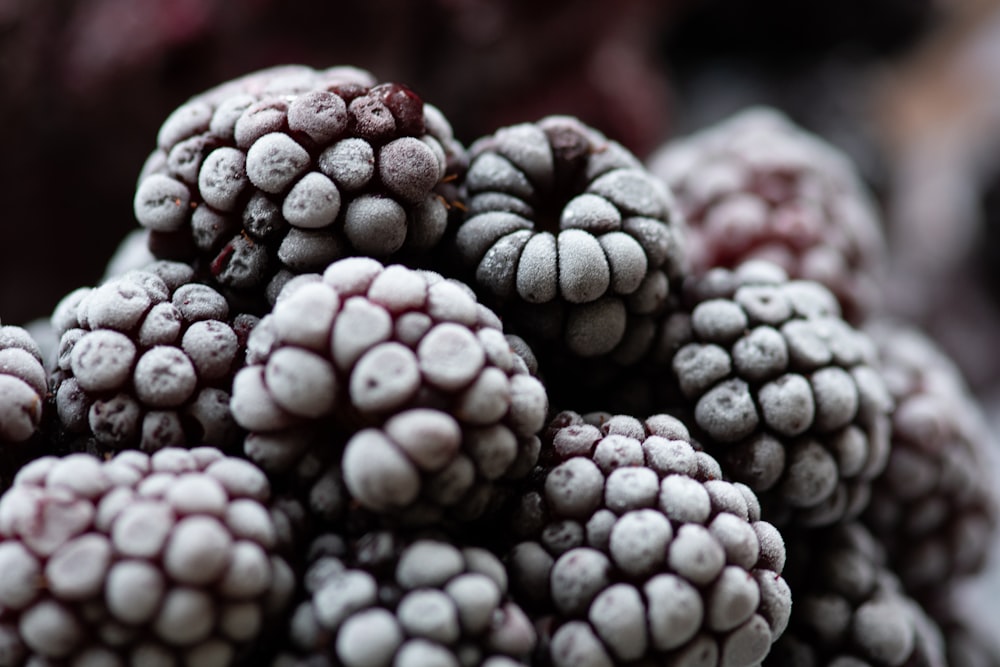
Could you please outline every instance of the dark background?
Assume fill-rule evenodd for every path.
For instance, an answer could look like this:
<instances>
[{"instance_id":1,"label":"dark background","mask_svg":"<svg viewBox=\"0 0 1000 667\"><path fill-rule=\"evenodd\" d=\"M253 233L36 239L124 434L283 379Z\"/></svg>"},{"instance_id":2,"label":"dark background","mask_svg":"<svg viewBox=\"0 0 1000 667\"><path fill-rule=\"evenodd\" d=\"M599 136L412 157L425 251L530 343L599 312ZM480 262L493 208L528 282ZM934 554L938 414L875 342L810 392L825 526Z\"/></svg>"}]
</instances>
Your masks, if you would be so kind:
<instances>
[{"instance_id":1,"label":"dark background","mask_svg":"<svg viewBox=\"0 0 1000 667\"><path fill-rule=\"evenodd\" d=\"M119 241L137 226L131 210L135 181L163 119L188 97L235 76L274 64L354 65L371 70L379 80L404 82L444 112L465 144L504 125L555 113L574 114L644 157L665 140L707 125L751 103L770 103L849 153L879 199L893 254L888 309L920 323L948 346L979 390L991 392L1000 376L1000 354L995 352L1000 198L994 154L1000 145L1000 53L1000 10L986 0L755 0L550 0L377 0L358 2L250 0L0 0L0 319L10 325L48 316L59 299L74 288L97 282Z\"/></svg>"}]
</instances>

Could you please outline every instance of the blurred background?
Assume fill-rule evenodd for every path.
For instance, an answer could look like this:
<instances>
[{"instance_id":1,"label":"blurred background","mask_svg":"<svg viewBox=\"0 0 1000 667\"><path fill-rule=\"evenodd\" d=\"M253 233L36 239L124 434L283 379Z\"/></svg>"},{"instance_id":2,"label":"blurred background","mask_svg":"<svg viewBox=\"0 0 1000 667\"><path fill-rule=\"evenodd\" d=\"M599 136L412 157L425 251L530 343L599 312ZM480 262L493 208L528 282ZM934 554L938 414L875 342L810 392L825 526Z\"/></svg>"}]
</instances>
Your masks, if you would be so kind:
<instances>
[{"instance_id":1,"label":"blurred background","mask_svg":"<svg viewBox=\"0 0 1000 667\"><path fill-rule=\"evenodd\" d=\"M952 355L1000 428L1000 81L1000 0L405 0L0 0L0 316L5 324L23 324L49 315L60 298L74 288L97 283L118 243L137 226L131 208L136 179L164 118L187 98L227 79L274 64L298 63L319 67L348 63L370 70L381 80L404 82L445 113L464 144L505 125L557 113L575 115L645 158L661 143L715 122L751 104L770 104L849 154L876 196L892 251L885 308L923 327ZM1000 594L1000 562L987 586L979 582L969 604L978 605L987 624Z\"/></svg>"},{"instance_id":2,"label":"blurred background","mask_svg":"<svg viewBox=\"0 0 1000 667\"><path fill-rule=\"evenodd\" d=\"M925 326L961 364L977 393L990 398L1000 393L1000 173L1000 4L995 0L759 0L385 0L316 2L301 0L0 0L0 319L13 325L48 316L60 297L76 287L98 282L115 247L136 225L131 209L136 178L166 115L188 97L229 78L273 64L355 65L371 70L379 79L404 82L444 112L465 144L504 125L556 113L574 114L644 157L664 141L712 123L750 104L769 103L848 153L878 198L893 256L887 308Z\"/></svg>"}]
</instances>

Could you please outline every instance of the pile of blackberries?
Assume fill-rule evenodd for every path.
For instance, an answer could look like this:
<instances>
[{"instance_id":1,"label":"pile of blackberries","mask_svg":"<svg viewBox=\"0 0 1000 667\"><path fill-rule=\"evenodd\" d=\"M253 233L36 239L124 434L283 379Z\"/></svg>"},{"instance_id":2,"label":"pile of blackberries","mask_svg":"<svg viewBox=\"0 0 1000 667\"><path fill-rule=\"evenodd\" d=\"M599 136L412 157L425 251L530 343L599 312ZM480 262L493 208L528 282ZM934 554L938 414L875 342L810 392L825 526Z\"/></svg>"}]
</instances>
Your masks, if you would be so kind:
<instances>
[{"instance_id":1,"label":"pile of blackberries","mask_svg":"<svg viewBox=\"0 0 1000 667\"><path fill-rule=\"evenodd\" d=\"M949 592L985 567L999 512L989 482L991 435L963 379L941 352L908 323L879 321L878 286L886 255L879 215L845 157L771 110L759 110L663 146L648 163L575 118L556 115L500 129L463 146L444 115L408 88L357 69L288 66L249 74L194 97L167 117L135 189L134 210L140 226L100 284L66 294L43 326L0 329L0 665L243 665L379 667L868 665L875 666L998 664L988 645L960 623Z\"/></svg>"}]
</instances>

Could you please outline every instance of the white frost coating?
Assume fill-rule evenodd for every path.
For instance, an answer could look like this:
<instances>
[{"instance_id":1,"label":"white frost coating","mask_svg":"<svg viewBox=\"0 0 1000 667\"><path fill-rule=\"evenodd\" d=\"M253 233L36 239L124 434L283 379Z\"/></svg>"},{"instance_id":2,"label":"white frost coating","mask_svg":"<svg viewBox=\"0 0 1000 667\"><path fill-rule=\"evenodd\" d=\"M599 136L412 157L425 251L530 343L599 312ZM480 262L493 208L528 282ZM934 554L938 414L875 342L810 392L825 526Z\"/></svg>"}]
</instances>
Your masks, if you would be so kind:
<instances>
[{"instance_id":1,"label":"white frost coating","mask_svg":"<svg viewBox=\"0 0 1000 667\"><path fill-rule=\"evenodd\" d=\"M374 152L370 143L363 139L355 137L350 137L342 140L325 149L318 159L318 166L321 171L332 179L340 189L347 191L357 190L367 184L374 174L375 168L375 159Z\"/></svg>"},{"instance_id":2,"label":"white frost coating","mask_svg":"<svg viewBox=\"0 0 1000 667\"><path fill-rule=\"evenodd\" d=\"M338 384L336 375L331 365L326 358L312 352L292 346L284 346L272 353L266 364L264 379L268 389L275 402L284 409L297 416L308 418L317 418L326 414L332 409Z\"/></svg>"},{"instance_id":3,"label":"white frost coating","mask_svg":"<svg viewBox=\"0 0 1000 667\"><path fill-rule=\"evenodd\" d=\"M610 286L611 275L608 261L598 240L590 233L577 229L568 229L560 232L557 239L558 264L560 293L569 302L578 304L592 302L606 293Z\"/></svg>"},{"instance_id":4,"label":"white frost coating","mask_svg":"<svg viewBox=\"0 0 1000 667\"><path fill-rule=\"evenodd\" d=\"M420 492L421 484L419 473L411 461L382 432L375 429L365 429L353 435L345 447L341 462L344 481L350 494L360 503L373 510L382 511L403 507L415 500Z\"/></svg>"},{"instance_id":5,"label":"white frost coating","mask_svg":"<svg viewBox=\"0 0 1000 667\"><path fill-rule=\"evenodd\" d=\"M282 216L293 226L306 229L318 229L327 227L335 221L341 206L341 196L335 184L326 176L318 172L309 172L299 179L287 194L282 205Z\"/></svg>"},{"instance_id":6,"label":"white frost coating","mask_svg":"<svg viewBox=\"0 0 1000 667\"><path fill-rule=\"evenodd\" d=\"M466 327L450 322L446 322L433 327L421 341L417 348L417 355L421 372L426 381L447 391L455 391L468 385L481 371L485 362L485 353L475 334Z\"/></svg>"},{"instance_id":7,"label":"white frost coating","mask_svg":"<svg viewBox=\"0 0 1000 667\"><path fill-rule=\"evenodd\" d=\"M419 389L421 381L420 367L416 356L409 348L391 341L377 345L366 352L356 363L350 377L349 387L352 403L360 410L367 412L380 412L398 408L411 398Z\"/></svg>"},{"instance_id":8,"label":"white frost coating","mask_svg":"<svg viewBox=\"0 0 1000 667\"><path fill-rule=\"evenodd\" d=\"M465 562L461 552L451 544L430 539L419 539L404 549L399 558L396 569L396 580L406 591L422 587L439 587L465 570Z\"/></svg>"},{"instance_id":9,"label":"white frost coating","mask_svg":"<svg viewBox=\"0 0 1000 667\"><path fill-rule=\"evenodd\" d=\"M279 132L271 132L254 141L247 152L246 161L246 170L249 180L258 188L268 193L277 194L286 188L307 169L310 158L307 151L286 134Z\"/></svg>"}]
</instances>

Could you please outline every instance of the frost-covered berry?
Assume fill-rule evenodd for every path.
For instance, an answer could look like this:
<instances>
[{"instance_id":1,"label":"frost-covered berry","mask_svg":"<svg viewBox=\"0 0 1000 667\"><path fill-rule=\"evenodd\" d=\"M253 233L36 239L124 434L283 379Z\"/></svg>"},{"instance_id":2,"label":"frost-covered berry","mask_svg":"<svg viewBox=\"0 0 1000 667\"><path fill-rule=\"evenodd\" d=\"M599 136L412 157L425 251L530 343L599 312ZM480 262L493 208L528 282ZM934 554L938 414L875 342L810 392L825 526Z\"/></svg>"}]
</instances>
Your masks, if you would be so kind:
<instances>
[{"instance_id":1,"label":"frost-covered berry","mask_svg":"<svg viewBox=\"0 0 1000 667\"><path fill-rule=\"evenodd\" d=\"M105 664L239 664L268 626L289 604L295 583L292 570L280 554L275 521L268 506L270 490L265 474L247 461L228 457L216 448L200 447L191 449L165 448L152 455L130 450L105 461L82 453L38 459L21 470L12 486L0 499L0 626L4 664ZM92 663L82 657L97 656Z\"/></svg>"},{"instance_id":2,"label":"frost-covered berry","mask_svg":"<svg viewBox=\"0 0 1000 667\"><path fill-rule=\"evenodd\" d=\"M648 162L649 169L672 189L688 223L690 270L698 275L714 267L735 267L749 259L766 259L780 264L791 277L819 281L836 295L848 320L857 324L879 304L879 281L885 272L886 254L883 232L874 203L848 157L822 139L798 127L778 111L768 108L752 108L692 135L669 142L653 153Z\"/></svg>"},{"instance_id":3,"label":"frost-covered berry","mask_svg":"<svg viewBox=\"0 0 1000 667\"><path fill-rule=\"evenodd\" d=\"M544 433L542 459L511 519L516 541L507 555L516 599L527 603L546 629L548 659L553 665L686 664L700 655L700 664L744 666L758 665L785 628L793 598L781 574L786 556L783 539L775 527L762 519L756 495L746 485L723 481L718 463L693 445L684 423L664 414L641 420L626 416L588 415L560 412Z\"/></svg>"},{"instance_id":4,"label":"frost-covered berry","mask_svg":"<svg viewBox=\"0 0 1000 667\"><path fill-rule=\"evenodd\" d=\"M36 433L41 422L45 400L48 393L48 384L41 349L30 333L22 327L7 325L0 327L0 447L26 441Z\"/></svg>"},{"instance_id":5,"label":"frost-covered berry","mask_svg":"<svg viewBox=\"0 0 1000 667\"><path fill-rule=\"evenodd\" d=\"M134 198L135 216L149 232L149 246L157 257L192 261L200 276L259 304L272 300L288 277L321 270L329 263L344 256L363 255L385 258L425 252L439 243L448 225L451 203L457 192L451 183L465 167L465 153L443 115L409 89L397 83L378 83L369 72L346 66L317 70L306 67L279 67L248 74L191 98L168 117L160 129L156 148L144 167Z\"/></svg>"},{"instance_id":6,"label":"frost-covered berry","mask_svg":"<svg viewBox=\"0 0 1000 667\"><path fill-rule=\"evenodd\" d=\"M507 593L508 574L502 562L487 549L461 545L436 537L405 536L380 530L347 542L337 535L321 535L310 548L310 564L304 576L304 598L292 612L286 649L275 664L320 664L335 667L366 667L380 665L411 667L474 665L501 667L526 664L536 644L536 633L528 617Z\"/></svg>"},{"instance_id":7,"label":"frost-covered berry","mask_svg":"<svg viewBox=\"0 0 1000 667\"><path fill-rule=\"evenodd\" d=\"M343 507L343 492L366 509L402 516L446 511L470 517L482 512L491 501L495 484L526 475L537 460L539 430L544 426L548 407L546 391L502 332L499 320L463 285L430 272L383 264L372 258L348 258L331 264L323 274L302 275L281 292L273 310L249 336L248 365L235 376L231 408L238 424L251 432L245 442L245 453L271 473L290 472L310 478L332 464L315 493L327 498L325 514L335 517Z\"/></svg>"},{"instance_id":8,"label":"frost-covered berry","mask_svg":"<svg viewBox=\"0 0 1000 667\"><path fill-rule=\"evenodd\" d=\"M947 592L957 579L981 570L994 541L1000 512L992 467L996 437L989 429L985 415L954 364L934 342L909 324L879 320L868 323L865 329L877 346L881 371L896 405L892 417L892 447L885 472L873 483L871 503L862 518L888 551L889 563L909 594L923 601Z\"/></svg>"},{"instance_id":9,"label":"frost-covered berry","mask_svg":"<svg viewBox=\"0 0 1000 667\"><path fill-rule=\"evenodd\" d=\"M856 666L860 667L945 666L945 648L941 630L915 601L905 594L893 573L885 567L884 554L873 536L860 523L851 522L818 531L804 531L787 537L789 559L786 576L795 598L787 630L776 644L767 664L782 667L809 665L824 667Z\"/></svg>"},{"instance_id":10,"label":"frost-covered berry","mask_svg":"<svg viewBox=\"0 0 1000 667\"><path fill-rule=\"evenodd\" d=\"M232 312L227 299L213 288L192 281L194 272L188 265L159 260L141 269L128 271L93 288L80 288L63 297L50 318L60 338L59 352L50 380L60 427L73 439L83 438L81 447L93 447L104 452L136 447L150 452L168 446L189 446L207 441L222 448L232 447L241 436L228 408L233 375L244 364L247 335L258 319L254 316Z\"/></svg>"},{"instance_id":11,"label":"frost-covered berry","mask_svg":"<svg viewBox=\"0 0 1000 667\"><path fill-rule=\"evenodd\" d=\"M684 256L682 222L669 192L628 150L571 117L551 116L537 122L508 126L476 141L470 149L470 165L464 180L468 208L455 238L455 249L479 295L500 313L509 329L538 346L543 342L556 354L572 358L613 356L624 361L635 361L650 344L653 315L662 310L675 280L681 275Z\"/></svg>"},{"instance_id":12,"label":"frost-covered berry","mask_svg":"<svg viewBox=\"0 0 1000 667\"><path fill-rule=\"evenodd\" d=\"M877 369L873 342L841 318L836 297L818 282L789 279L776 264L752 260L736 270L714 269L685 283L685 307L667 317L656 353L671 369L663 374L675 398L691 414L698 441L721 462L725 475L748 485L761 496L765 518L777 524L823 525L859 515L868 504L871 481L884 470L890 449L889 420L892 399Z\"/></svg>"}]
</instances>

